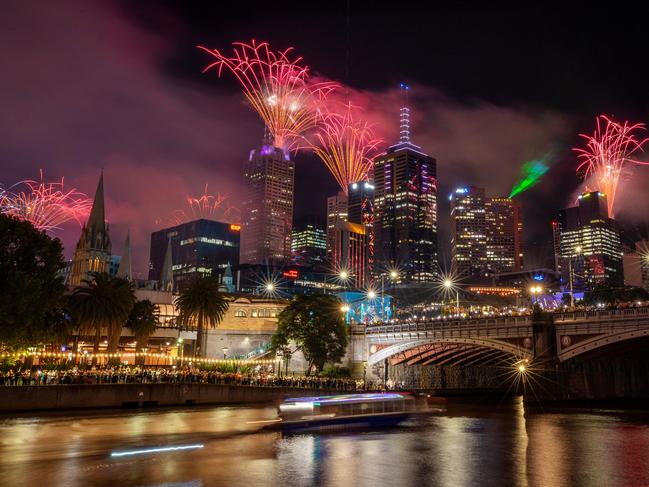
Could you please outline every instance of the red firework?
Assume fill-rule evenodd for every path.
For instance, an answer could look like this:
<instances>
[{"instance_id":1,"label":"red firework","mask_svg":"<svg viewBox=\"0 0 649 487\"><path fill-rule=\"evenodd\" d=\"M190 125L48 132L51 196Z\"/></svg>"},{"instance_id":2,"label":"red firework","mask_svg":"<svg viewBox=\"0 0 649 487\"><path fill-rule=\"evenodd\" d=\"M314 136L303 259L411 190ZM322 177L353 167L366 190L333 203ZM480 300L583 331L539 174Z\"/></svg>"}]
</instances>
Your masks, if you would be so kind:
<instances>
[{"instance_id":1,"label":"red firework","mask_svg":"<svg viewBox=\"0 0 649 487\"><path fill-rule=\"evenodd\" d=\"M630 158L634 153L641 151L648 138L639 138L637 133L645 130L645 125L640 123L631 124L627 121L619 123L604 115L596 117L596 129L592 135L580 134L586 141L586 148L574 148L580 162L577 168L577 173L583 173L589 180L593 188L604 193L607 197L609 216L614 217L615 200L620 177L627 163L643 165L649 164Z\"/></svg>"},{"instance_id":2,"label":"red firework","mask_svg":"<svg viewBox=\"0 0 649 487\"><path fill-rule=\"evenodd\" d=\"M187 210L178 209L172 212L171 217L168 221L158 220L156 223L175 226L194 220L201 219L211 219L223 221L229 223L240 223L241 217L239 208L229 205L228 201L229 195L217 192L215 195L208 194L208 186L206 183L203 195L198 197L186 196L186 201L188 206Z\"/></svg>"},{"instance_id":3,"label":"red firework","mask_svg":"<svg viewBox=\"0 0 649 487\"><path fill-rule=\"evenodd\" d=\"M92 200L82 193L74 189L64 190L64 178L59 182L44 182L42 170L40 181L26 180L16 184L0 194L0 208L3 213L29 222L36 228L43 231L51 232L59 228L68 221L74 220L81 226L86 219L92 206Z\"/></svg>"},{"instance_id":4,"label":"red firework","mask_svg":"<svg viewBox=\"0 0 649 487\"><path fill-rule=\"evenodd\" d=\"M315 133L317 143L312 145L313 150L325 164L339 184L343 192L347 193L349 184L355 182L366 180L373 163L373 159L382 140L374 136L372 125L366 121L359 118L357 114L358 108L347 103L340 111L324 110L321 113L318 127Z\"/></svg>"},{"instance_id":5,"label":"red firework","mask_svg":"<svg viewBox=\"0 0 649 487\"><path fill-rule=\"evenodd\" d=\"M302 65L302 57L292 57L292 48L281 51L273 51L267 42L258 43L253 39L251 43L235 42L232 56L226 55L216 49L209 49L202 46L197 46L217 59L205 68L203 73L215 68L220 77L224 68L232 72L238 80L249 103L255 109L266 125L272 137L274 146L289 150L295 149L299 143L301 135L316 125L316 102L325 98L337 85L331 82L323 82L315 83L310 80L308 68Z\"/></svg>"}]
</instances>

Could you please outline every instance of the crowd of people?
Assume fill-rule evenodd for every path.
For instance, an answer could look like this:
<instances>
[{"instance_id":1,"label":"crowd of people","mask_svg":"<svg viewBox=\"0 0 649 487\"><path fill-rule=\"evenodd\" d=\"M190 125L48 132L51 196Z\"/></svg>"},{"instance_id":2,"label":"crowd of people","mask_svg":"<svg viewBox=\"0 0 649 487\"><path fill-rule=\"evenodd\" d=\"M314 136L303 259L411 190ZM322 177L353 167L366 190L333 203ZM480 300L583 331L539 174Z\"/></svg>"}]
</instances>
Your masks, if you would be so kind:
<instances>
[{"instance_id":1,"label":"crowd of people","mask_svg":"<svg viewBox=\"0 0 649 487\"><path fill-rule=\"evenodd\" d=\"M76 385L93 384L130 384L157 383L210 384L250 386L289 387L346 391L360 390L364 388L364 382L346 378L334 378L314 376L296 376L292 375L278 376L265 368L259 367L249 372L223 372L216 370L203 370L195 368L155 368L126 366L122 367L93 368L86 370L75 368L67 370L44 370L37 368L18 370L9 369L5 372L0 371L0 386Z\"/></svg>"}]
</instances>

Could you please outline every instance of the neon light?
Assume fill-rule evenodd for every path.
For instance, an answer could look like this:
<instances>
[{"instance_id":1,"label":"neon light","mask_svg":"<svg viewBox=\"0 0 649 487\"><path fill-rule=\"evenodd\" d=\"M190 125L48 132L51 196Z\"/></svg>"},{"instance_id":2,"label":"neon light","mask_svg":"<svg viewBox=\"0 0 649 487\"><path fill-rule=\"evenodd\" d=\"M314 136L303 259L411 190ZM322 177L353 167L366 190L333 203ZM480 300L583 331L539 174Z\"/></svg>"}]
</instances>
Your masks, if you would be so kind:
<instances>
[{"instance_id":1,"label":"neon light","mask_svg":"<svg viewBox=\"0 0 649 487\"><path fill-rule=\"evenodd\" d=\"M456 194L464 194L468 193L468 189L466 188L457 188L455 191Z\"/></svg>"},{"instance_id":2,"label":"neon light","mask_svg":"<svg viewBox=\"0 0 649 487\"><path fill-rule=\"evenodd\" d=\"M405 394L393 393L369 393L367 394L353 394L333 396L326 396L304 397L286 399L285 402L308 403L332 404L336 403L355 401L377 401L395 399L404 399L409 396Z\"/></svg>"},{"instance_id":3,"label":"neon light","mask_svg":"<svg viewBox=\"0 0 649 487\"><path fill-rule=\"evenodd\" d=\"M231 224L230 226L230 230L235 231L239 231L241 230L241 226L236 224Z\"/></svg>"},{"instance_id":4,"label":"neon light","mask_svg":"<svg viewBox=\"0 0 649 487\"><path fill-rule=\"evenodd\" d=\"M185 445L170 447L163 447L137 450L118 452L112 452L110 457L118 457L134 455L142 454L163 452L185 450L202 448L205 446L202 444L197 444L193 445Z\"/></svg>"},{"instance_id":5,"label":"neon light","mask_svg":"<svg viewBox=\"0 0 649 487\"><path fill-rule=\"evenodd\" d=\"M538 281L542 281L544 280L544 276L539 274L537 274L533 276L533 280Z\"/></svg>"}]
</instances>

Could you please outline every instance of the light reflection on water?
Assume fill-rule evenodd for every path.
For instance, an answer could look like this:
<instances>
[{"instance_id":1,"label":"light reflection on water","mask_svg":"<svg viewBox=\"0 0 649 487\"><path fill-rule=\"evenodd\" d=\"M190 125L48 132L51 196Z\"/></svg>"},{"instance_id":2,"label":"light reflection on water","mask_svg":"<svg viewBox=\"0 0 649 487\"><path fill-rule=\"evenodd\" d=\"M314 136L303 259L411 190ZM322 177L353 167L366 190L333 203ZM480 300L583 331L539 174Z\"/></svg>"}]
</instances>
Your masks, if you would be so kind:
<instances>
[{"instance_id":1,"label":"light reflection on water","mask_svg":"<svg viewBox=\"0 0 649 487\"><path fill-rule=\"evenodd\" d=\"M319 435L315 434L286 436L271 432L254 432L257 427L246 422L274 417L274 409L223 408L141 412L130 411L81 415L45 414L36 418L0 418L0 484L5 485L112 485L121 487L131 485L190 487L218 485L339 486L415 485L448 486L649 486L649 417L642 414L579 412L546 413L534 412L525 414L521 402L502 406L450 405L447 412L394 429ZM110 458L111 452L183 445L204 444L204 448L150 453L129 457Z\"/></svg>"}]
</instances>

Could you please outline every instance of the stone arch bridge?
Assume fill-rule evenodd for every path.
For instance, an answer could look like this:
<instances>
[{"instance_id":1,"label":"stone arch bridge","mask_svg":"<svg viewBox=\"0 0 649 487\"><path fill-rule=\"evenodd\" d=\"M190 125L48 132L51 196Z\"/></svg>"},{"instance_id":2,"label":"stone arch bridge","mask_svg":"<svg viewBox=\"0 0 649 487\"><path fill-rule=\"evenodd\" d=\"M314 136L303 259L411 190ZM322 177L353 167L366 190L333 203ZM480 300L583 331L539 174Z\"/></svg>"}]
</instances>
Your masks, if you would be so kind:
<instances>
[{"instance_id":1,"label":"stone arch bridge","mask_svg":"<svg viewBox=\"0 0 649 487\"><path fill-rule=\"evenodd\" d=\"M392 365L404 364L480 366L494 365L523 359L552 358L560 362L609 349L619 354L624 348L649 337L649 307L636 307L632 308L554 313L552 322L534 321L531 316L490 317L480 319L448 320L427 320L395 322L352 327L352 340L355 344L354 361L364 360L369 368L383 362ZM610 346L621 343L622 348Z\"/></svg>"}]
</instances>

